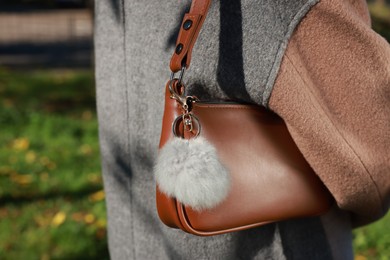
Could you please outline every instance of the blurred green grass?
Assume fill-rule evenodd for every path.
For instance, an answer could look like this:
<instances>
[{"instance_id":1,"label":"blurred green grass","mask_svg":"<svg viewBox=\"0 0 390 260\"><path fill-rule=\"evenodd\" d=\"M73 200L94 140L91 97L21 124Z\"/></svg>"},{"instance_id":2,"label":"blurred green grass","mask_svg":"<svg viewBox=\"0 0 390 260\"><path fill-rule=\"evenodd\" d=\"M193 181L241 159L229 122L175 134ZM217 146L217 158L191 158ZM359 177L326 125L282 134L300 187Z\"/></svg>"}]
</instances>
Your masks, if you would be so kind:
<instances>
[{"instance_id":1,"label":"blurred green grass","mask_svg":"<svg viewBox=\"0 0 390 260\"><path fill-rule=\"evenodd\" d=\"M362 260L366 259L373 260L390 260L390 214L387 214L384 218L370 225L354 230L354 240L355 260Z\"/></svg>"},{"instance_id":2,"label":"blurred green grass","mask_svg":"<svg viewBox=\"0 0 390 260\"><path fill-rule=\"evenodd\" d=\"M0 144L0 259L108 259L106 236L106 219L100 165L93 75L91 71L8 71L0 68Z\"/></svg>"}]
</instances>

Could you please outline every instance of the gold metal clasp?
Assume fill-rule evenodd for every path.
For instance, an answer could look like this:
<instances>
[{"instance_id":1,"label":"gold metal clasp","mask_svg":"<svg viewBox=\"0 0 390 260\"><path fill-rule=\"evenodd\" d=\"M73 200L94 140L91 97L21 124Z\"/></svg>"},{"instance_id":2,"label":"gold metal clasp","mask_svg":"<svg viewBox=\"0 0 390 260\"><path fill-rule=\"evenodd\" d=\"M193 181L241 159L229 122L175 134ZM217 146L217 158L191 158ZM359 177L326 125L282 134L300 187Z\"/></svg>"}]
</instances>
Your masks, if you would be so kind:
<instances>
[{"instance_id":1,"label":"gold metal clasp","mask_svg":"<svg viewBox=\"0 0 390 260\"><path fill-rule=\"evenodd\" d=\"M194 138L198 136L201 132L201 125L198 118L194 115L190 113L187 114L179 115L174 121L172 125L172 131L174 135L174 136L183 138L182 137L180 133L180 128L187 132L190 132L193 136Z\"/></svg>"},{"instance_id":2,"label":"gold metal clasp","mask_svg":"<svg viewBox=\"0 0 390 260\"><path fill-rule=\"evenodd\" d=\"M178 116L174 121L172 127L173 134L178 137L181 130L178 130L178 127L182 128L183 132L188 132L192 133L195 137L200 134L201 126L199 121L197 117L196 117L191 113L192 109L194 103L199 100L194 96L185 96L185 88L182 83L183 75L187 67L183 66L180 72L179 77L175 77L175 73L172 72L169 83L168 87L171 94L171 98L177 101L180 105L182 109L182 115Z\"/></svg>"},{"instance_id":3,"label":"gold metal clasp","mask_svg":"<svg viewBox=\"0 0 390 260\"><path fill-rule=\"evenodd\" d=\"M194 128L193 125L192 115L190 114L184 114L183 113L182 118L183 123L184 131L191 132L192 132Z\"/></svg>"}]
</instances>

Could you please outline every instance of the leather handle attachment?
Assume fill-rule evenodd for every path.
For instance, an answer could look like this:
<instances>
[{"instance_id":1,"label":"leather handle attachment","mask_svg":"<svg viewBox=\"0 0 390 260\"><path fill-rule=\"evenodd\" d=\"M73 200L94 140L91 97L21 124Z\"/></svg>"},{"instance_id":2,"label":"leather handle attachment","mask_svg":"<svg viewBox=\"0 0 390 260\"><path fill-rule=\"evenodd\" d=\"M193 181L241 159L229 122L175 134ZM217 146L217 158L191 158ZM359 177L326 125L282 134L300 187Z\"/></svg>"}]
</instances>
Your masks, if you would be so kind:
<instances>
[{"instance_id":1,"label":"leather handle attachment","mask_svg":"<svg viewBox=\"0 0 390 260\"><path fill-rule=\"evenodd\" d=\"M192 50L194 46L202 26L207 14L211 1L212 0L193 0L191 6L190 11L186 13L182 22L176 44L176 47L170 62L170 67L171 71L175 73L181 70L184 65L185 68L189 68L191 59Z\"/></svg>"}]
</instances>

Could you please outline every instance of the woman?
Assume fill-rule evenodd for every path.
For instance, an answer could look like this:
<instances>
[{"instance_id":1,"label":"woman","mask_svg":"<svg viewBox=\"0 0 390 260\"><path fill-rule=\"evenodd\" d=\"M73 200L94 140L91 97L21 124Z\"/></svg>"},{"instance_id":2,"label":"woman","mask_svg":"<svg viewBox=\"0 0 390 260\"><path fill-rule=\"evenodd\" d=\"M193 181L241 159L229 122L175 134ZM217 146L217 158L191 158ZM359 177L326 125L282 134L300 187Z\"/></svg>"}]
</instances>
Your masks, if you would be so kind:
<instances>
[{"instance_id":1,"label":"woman","mask_svg":"<svg viewBox=\"0 0 390 260\"><path fill-rule=\"evenodd\" d=\"M173 51L182 16L189 5L188 1L171 1L112 0L96 2L96 76L100 137L109 225L109 246L112 259L353 259L351 229L355 226L369 223L384 215L389 208L390 86L390 48L387 42L370 29L370 20L366 4L364 0L282 1L214 1L194 49L191 67L185 79L197 86L192 91L199 97L226 98L245 101L265 106L279 114L285 121L294 140L305 157L336 199L338 206L322 217L287 221L241 232L207 238L194 236L164 226L157 217L155 206L155 186L152 170L157 155L164 96L164 84L169 76L168 62Z\"/></svg>"}]
</instances>

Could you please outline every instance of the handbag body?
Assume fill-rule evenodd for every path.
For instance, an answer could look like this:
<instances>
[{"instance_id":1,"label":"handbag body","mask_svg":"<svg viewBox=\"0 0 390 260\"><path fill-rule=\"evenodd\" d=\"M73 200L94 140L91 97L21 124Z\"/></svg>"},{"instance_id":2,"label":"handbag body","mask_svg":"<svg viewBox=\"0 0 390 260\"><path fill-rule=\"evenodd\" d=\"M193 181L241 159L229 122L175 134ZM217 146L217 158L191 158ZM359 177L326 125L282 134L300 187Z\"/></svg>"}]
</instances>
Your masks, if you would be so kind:
<instances>
[{"instance_id":1,"label":"handbag body","mask_svg":"<svg viewBox=\"0 0 390 260\"><path fill-rule=\"evenodd\" d=\"M157 183L156 188L156 197L157 209L160 219L169 227L178 228L193 234L203 236L216 235L255 227L274 222L295 218L318 216L329 210L333 201L331 195L318 177L308 164L294 143L283 120L275 114L260 106L227 102L212 102L191 101L189 111L187 107L183 113L183 102L179 102L183 97L184 86L181 82L181 74L180 79L171 78L166 87L165 104L160 144L160 150L175 136L188 139L194 138L190 131L183 125L186 116L196 121L196 131L216 148L218 158L230 173L231 185L227 197L215 207L199 211L182 204L174 197L169 196L161 191ZM177 43L178 47L182 43L189 45L184 62L176 50L171 62L171 69L174 73L184 66L188 69L191 51L210 4L210 0L193 1L189 14L185 15ZM198 26L191 31L183 29L190 18ZM181 123L177 124L177 118Z\"/></svg>"}]
</instances>

